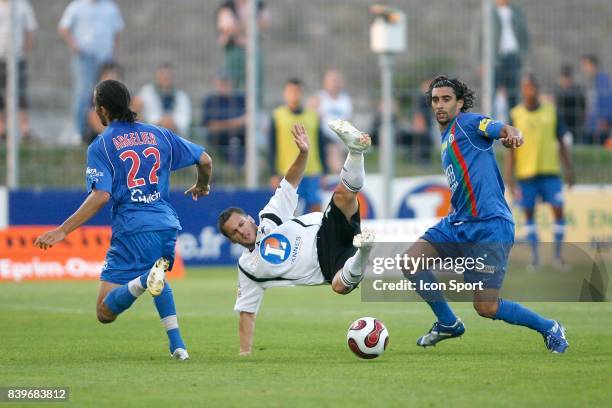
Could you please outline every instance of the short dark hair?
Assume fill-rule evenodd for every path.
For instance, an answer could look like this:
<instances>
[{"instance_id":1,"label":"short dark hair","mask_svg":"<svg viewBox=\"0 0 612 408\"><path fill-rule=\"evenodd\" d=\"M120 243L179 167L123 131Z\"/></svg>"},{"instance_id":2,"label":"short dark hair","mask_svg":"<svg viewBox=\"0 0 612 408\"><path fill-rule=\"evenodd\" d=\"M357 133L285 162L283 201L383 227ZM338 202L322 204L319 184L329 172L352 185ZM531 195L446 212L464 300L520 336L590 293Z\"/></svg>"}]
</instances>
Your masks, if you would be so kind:
<instances>
[{"instance_id":1,"label":"short dark hair","mask_svg":"<svg viewBox=\"0 0 612 408\"><path fill-rule=\"evenodd\" d=\"M597 56L593 54L584 54L582 57L583 60L586 60L593 64L593 65L598 66L599 64L599 60Z\"/></svg>"},{"instance_id":2,"label":"short dark hair","mask_svg":"<svg viewBox=\"0 0 612 408\"><path fill-rule=\"evenodd\" d=\"M241 215L246 215L246 212L242 208L236 207L228 207L219 214L218 219L218 229L222 234L228 238L230 238L229 236L223 228L225 224L231 216L232 214L237 213Z\"/></svg>"},{"instance_id":3,"label":"short dark hair","mask_svg":"<svg viewBox=\"0 0 612 408\"><path fill-rule=\"evenodd\" d=\"M95 100L94 102L96 106L104 107L108 112L111 120L116 120L128 122L133 122L136 120L137 114L129 108L131 99L130 94L127 88L122 82L114 80L106 80L97 84L95 91Z\"/></svg>"},{"instance_id":4,"label":"short dark hair","mask_svg":"<svg viewBox=\"0 0 612 408\"><path fill-rule=\"evenodd\" d=\"M565 64L561 66L560 71L560 75L567 78L572 78L573 76L573 68L572 66L568 64Z\"/></svg>"},{"instance_id":5,"label":"short dark hair","mask_svg":"<svg viewBox=\"0 0 612 408\"><path fill-rule=\"evenodd\" d=\"M285 85L290 85L300 86L300 88L303 84L302 80L300 78L294 77L292 77L288 79Z\"/></svg>"},{"instance_id":6,"label":"short dark hair","mask_svg":"<svg viewBox=\"0 0 612 408\"><path fill-rule=\"evenodd\" d=\"M102 77L102 74L108 71L117 71L118 75L122 77L122 70L121 66L117 63L113 61L112 61L102 64L99 70L100 72L100 77Z\"/></svg>"},{"instance_id":7,"label":"short dark hair","mask_svg":"<svg viewBox=\"0 0 612 408\"><path fill-rule=\"evenodd\" d=\"M539 82L535 74L528 72L523 75L522 80L531 84L537 89L539 89Z\"/></svg>"},{"instance_id":8,"label":"short dark hair","mask_svg":"<svg viewBox=\"0 0 612 408\"><path fill-rule=\"evenodd\" d=\"M461 109L461 112L465 112L473 107L475 98L474 91L468 88L467 85L456 78L450 78L444 75L440 75L432 80L426 93L427 102L431 107L432 97L432 93L434 88L448 87L452 88L457 100L463 99L464 103Z\"/></svg>"}]
</instances>

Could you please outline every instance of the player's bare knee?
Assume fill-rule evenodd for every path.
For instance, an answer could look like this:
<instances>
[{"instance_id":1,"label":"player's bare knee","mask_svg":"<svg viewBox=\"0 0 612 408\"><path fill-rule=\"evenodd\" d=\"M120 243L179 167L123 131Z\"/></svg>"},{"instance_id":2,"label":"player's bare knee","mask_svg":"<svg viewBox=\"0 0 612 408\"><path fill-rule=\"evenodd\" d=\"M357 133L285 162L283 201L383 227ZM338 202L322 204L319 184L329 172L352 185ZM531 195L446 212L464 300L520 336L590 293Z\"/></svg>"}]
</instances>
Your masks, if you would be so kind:
<instances>
[{"instance_id":1,"label":"player's bare knee","mask_svg":"<svg viewBox=\"0 0 612 408\"><path fill-rule=\"evenodd\" d=\"M498 303L496 302L474 302L473 304L474 308L479 315L486 318L493 318L497 315Z\"/></svg>"},{"instance_id":2,"label":"player's bare knee","mask_svg":"<svg viewBox=\"0 0 612 408\"><path fill-rule=\"evenodd\" d=\"M339 188L335 190L333 199L337 206L347 205L353 203L355 199L355 193L349 191L343 188L341 189Z\"/></svg>"},{"instance_id":3,"label":"player's bare knee","mask_svg":"<svg viewBox=\"0 0 612 408\"><path fill-rule=\"evenodd\" d=\"M352 288L346 286L338 279L334 279L331 286L332 286L332 290L337 293L343 295L345 295L351 292Z\"/></svg>"},{"instance_id":4,"label":"player's bare knee","mask_svg":"<svg viewBox=\"0 0 612 408\"><path fill-rule=\"evenodd\" d=\"M115 321L117 316L108 311L106 307L102 304L97 306L96 311L97 318L100 323L105 324L111 323Z\"/></svg>"},{"instance_id":5,"label":"player's bare knee","mask_svg":"<svg viewBox=\"0 0 612 408\"><path fill-rule=\"evenodd\" d=\"M108 324L114 322L116 318L115 316L109 316L102 314L97 314L97 318L100 323L104 324Z\"/></svg>"}]
</instances>

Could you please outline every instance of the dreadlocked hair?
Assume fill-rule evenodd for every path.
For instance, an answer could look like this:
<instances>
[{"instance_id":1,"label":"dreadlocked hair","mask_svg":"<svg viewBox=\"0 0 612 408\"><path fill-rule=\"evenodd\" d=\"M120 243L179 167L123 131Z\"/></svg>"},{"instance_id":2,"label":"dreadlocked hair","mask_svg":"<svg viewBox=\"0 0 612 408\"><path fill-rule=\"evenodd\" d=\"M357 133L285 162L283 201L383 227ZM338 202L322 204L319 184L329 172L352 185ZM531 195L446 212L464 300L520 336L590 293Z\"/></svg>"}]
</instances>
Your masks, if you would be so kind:
<instances>
[{"instance_id":1,"label":"dreadlocked hair","mask_svg":"<svg viewBox=\"0 0 612 408\"><path fill-rule=\"evenodd\" d=\"M450 78L444 75L440 75L432 80L425 95L429 106L431 106L432 98L432 92L434 88L448 87L452 88L458 101L462 99L464 102L460 112L466 112L474 106L475 95L473 90L469 89L467 85L456 78Z\"/></svg>"},{"instance_id":2,"label":"dreadlocked hair","mask_svg":"<svg viewBox=\"0 0 612 408\"><path fill-rule=\"evenodd\" d=\"M129 107L131 99L130 94L127 88L122 82L114 80L106 80L99 83L98 84L95 89L95 105L103 107L109 112L110 118L112 120L117 120L125 122L133 122L136 120L137 114L130 109Z\"/></svg>"}]
</instances>

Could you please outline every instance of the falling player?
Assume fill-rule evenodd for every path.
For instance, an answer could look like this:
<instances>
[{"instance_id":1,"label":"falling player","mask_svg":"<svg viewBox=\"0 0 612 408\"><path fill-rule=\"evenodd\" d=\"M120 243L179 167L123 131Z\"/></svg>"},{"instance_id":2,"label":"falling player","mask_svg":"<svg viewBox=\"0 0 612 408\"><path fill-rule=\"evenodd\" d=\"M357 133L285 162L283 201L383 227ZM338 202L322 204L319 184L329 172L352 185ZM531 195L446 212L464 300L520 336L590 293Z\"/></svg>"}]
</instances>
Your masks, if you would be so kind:
<instances>
[{"instance_id":1,"label":"falling player","mask_svg":"<svg viewBox=\"0 0 612 408\"><path fill-rule=\"evenodd\" d=\"M453 211L425 233L407 252L408 257L463 257L486 256L486 264L479 270L465 271L464 276L465 282L482 283L483 290L474 291L473 306L480 316L530 328L542 334L546 346L551 352L562 353L568 346L563 326L557 322L543 317L516 302L499 298L499 292L503 282L509 253L514 241L514 224L511 212L504 197L504 184L498 169L493 148L494 140L499 139L506 148L518 148L523 142L522 135L517 129L490 119L482 115L467 112L473 105L473 92L460 80L439 76L430 83L427 95L441 132L442 164L452 192L451 200ZM417 345L425 347L434 345L440 341L462 335L465 330L463 323L454 313L440 291L436 290L417 291L427 302L438 319L428 333L418 339ZM409 279L422 288L422 283L429 283L437 281L431 271L419 269L415 271L404 271Z\"/></svg>"},{"instance_id":2,"label":"falling player","mask_svg":"<svg viewBox=\"0 0 612 408\"><path fill-rule=\"evenodd\" d=\"M111 199L113 204L111 213L112 239L103 268L97 302L97 318L102 323L111 323L147 290L154 296L154 302L167 333L171 357L185 361L189 357L179 330L172 289L165 279L165 272L172 268L177 231L181 228L176 213L169 202L169 180L171 171L193 165L198 169L197 182L186 192L195 200L209 194L212 162L203 148L188 141L163 128L134 121L137 115L129 109L131 95L123 83L107 79L96 86L94 94L95 110L106 130L96 138L88 148L86 179L88 196L78 210L59 227L36 238L35 245L43 249L50 248L95 215Z\"/></svg>"},{"instance_id":3,"label":"falling player","mask_svg":"<svg viewBox=\"0 0 612 408\"><path fill-rule=\"evenodd\" d=\"M234 307L239 314L240 355L247 355L251 353L256 314L260 306L266 288L283 286L331 284L332 290L341 294L347 294L357 286L362 278L374 237L369 231L360 232L360 218L356 193L363 187L365 174L363 153L371 144L370 137L356 129L348 122L338 120L330 122L330 126L344 142L349 152L340 175L341 181L324 213L316 212L293 218L298 202L297 189L302 179L309 152L309 136L302 125L295 125L291 130L299 152L273 196L259 214L259 225L240 208L230 207L219 215L219 229L228 239L245 247L238 263L238 296Z\"/></svg>"}]
</instances>

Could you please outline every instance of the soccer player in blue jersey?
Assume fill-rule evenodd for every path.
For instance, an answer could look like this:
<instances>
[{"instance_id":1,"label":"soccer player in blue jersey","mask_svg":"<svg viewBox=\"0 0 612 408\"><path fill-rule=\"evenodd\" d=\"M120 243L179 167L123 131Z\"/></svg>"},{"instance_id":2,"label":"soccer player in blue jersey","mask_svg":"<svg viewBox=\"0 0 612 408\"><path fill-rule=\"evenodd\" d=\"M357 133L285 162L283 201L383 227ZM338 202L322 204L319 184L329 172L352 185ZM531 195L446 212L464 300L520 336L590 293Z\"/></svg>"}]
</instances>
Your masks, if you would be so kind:
<instances>
[{"instance_id":1,"label":"soccer player in blue jersey","mask_svg":"<svg viewBox=\"0 0 612 408\"><path fill-rule=\"evenodd\" d=\"M169 202L169 184L171 171L193 165L198 168L197 182L185 192L195 200L209 193L212 168L212 160L203 148L184 139L164 128L136 122L136 114L129 109L131 95L123 83L109 79L96 85L94 96L95 110L106 130L96 138L88 148L86 179L88 196L78 210L60 226L39 236L35 242L35 246L46 249L61 241L70 233L86 222L111 200L112 239L103 268L97 303L97 318L102 323L111 323L147 290L154 296L154 302L167 333L171 357L185 361L189 356L179 330L172 289L165 279L165 273L172 268L177 233L181 228L177 215Z\"/></svg>"},{"instance_id":2,"label":"soccer player in blue jersey","mask_svg":"<svg viewBox=\"0 0 612 408\"><path fill-rule=\"evenodd\" d=\"M464 272L464 281L480 285L483 290L474 290L473 305L478 314L484 317L530 328L542 334L546 346L551 352L562 353L568 346L563 326L556 321L541 316L518 303L498 297L503 282L509 253L514 242L514 224L511 212L504 197L504 184L496 163L493 144L497 138L506 148L518 148L523 142L522 134L515 128L468 111L473 106L474 94L466 85L457 79L439 76L432 81L426 94L440 128L442 163L452 193L451 200L453 211L425 233L406 253L411 258L425 257L431 259L453 257L483 257L483 262ZM440 341L462 335L465 330L464 324L455 314L439 290L421 290L437 280L430 270L420 268L415 270L404 270L405 275L415 283L419 294L429 304L437 319L430 331L418 339L417 345L425 347L434 345Z\"/></svg>"}]
</instances>

